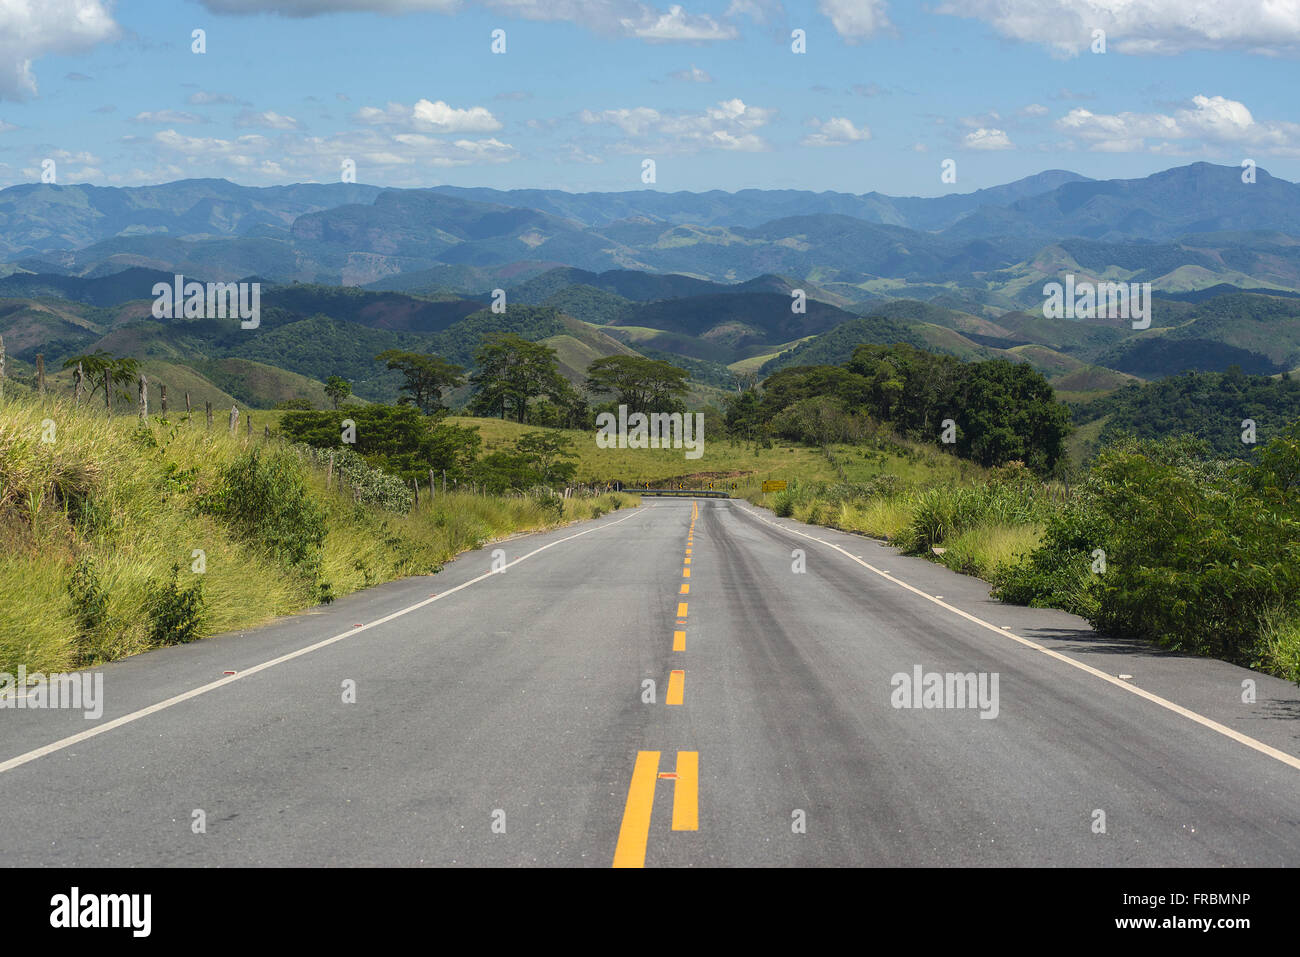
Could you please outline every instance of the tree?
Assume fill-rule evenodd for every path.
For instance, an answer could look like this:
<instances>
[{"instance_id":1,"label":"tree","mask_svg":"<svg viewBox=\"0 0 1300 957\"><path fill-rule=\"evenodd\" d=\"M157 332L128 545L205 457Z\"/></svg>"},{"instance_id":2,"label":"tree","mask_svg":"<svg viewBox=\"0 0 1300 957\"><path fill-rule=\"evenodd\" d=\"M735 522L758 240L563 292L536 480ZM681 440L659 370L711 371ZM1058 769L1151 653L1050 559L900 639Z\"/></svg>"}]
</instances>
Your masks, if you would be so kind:
<instances>
[{"instance_id":1,"label":"tree","mask_svg":"<svg viewBox=\"0 0 1300 957\"><path fill-rule=\"evenodd\" d=\"M118 386L118 395L129 400L131 395L121 386L126 386L136 381L139 374L139 363L135 359L127 357L115 357L104 350L100 349L94 353L70 357L63 362L63 368L74 368L80 363L84 374L90 385L88 399L101 385L105 391L106 407L111 408L111 391L114 386Z\"/></svg>"},{"instance_id":2,"label":"tree","mask_svg":"<svg viewBox=\"0 0 1300 957\"><path fill-rule=\"evenodd\" d=\"M642 356L615 355L598 358L588 366L586 387L590 393L615 395L618 404L627 406L629 412L651 412L674 411L680 406L679 399L687 393L688 372L663 360L650 359Z\"/></svg>"},{"instance_id":3,"label":"tree","mask_svg":"<svg viewBox=\"0 0 1300 957\"><path fill-rule=\"evenodd\" d=\"M540 479L540 484L549 484L554 480L570 480L576 472L576 464L563 459L577 459L577 454L571 451L572 440L567 437L545 432L531 432L520 437L516 442L516 450L523 455L530 466L537 474Z\"/></svg>"},{"instance_id":4,"label":"tree","mask_svg":"<svg viewBox=\"0 0 1300 957\"><path fill-rule=\"evenodd\" d=\"M331 399L334 409L338 409L340 405L352 392L351 384L346 380L336 375L330 375L326 381L324 391L327 397Z\"/></svg>"},{"instance_id":5,"label":"tree","mask_svg":"<svg viewBox=\"0 0 1300 957\"><path fill-rule=\"evenodd\" d=\"M352 419L356 426L353 450L374 466L409 481L413 479L423 483L431 470L446 470L451 478L463 477L476 459L480 441L477 429L451 426L436 417L424 417L409 403L405 405L368 405L351 407L347 410L289 411L281 418L281 430L289 439L323 449L339 448L344 417Z\"/></svg>"},{"instance_id":6,"label":"tree","mask_svg":"<svg viewBox=\"0 0 1300 957\"><path fill-rule=\"evenodd\" d=\"M376 354L375 361L387 362L387 369L400 371L405 380L401 390L407 394L399 402L414 404L423 414L429 414L445 408L441 401L444 390L456 388L464 383L464 368L447 362L438 356L393 349Z\"/></svg>"},{"instance_id":7,"label":"tree","mask_svg":"<svg viewBox=\"0 0 1300 957\"><path fill-rule=\"evenodd\" d=\"M562 397L569 385L559 373L555 350L540 343L535 343L511 333L496 333L485 336L475 357L478 369L470 378L476 392L470 407L478 414L498 414L504 419L508 409L517 422L524 423L529 401L540 396Z\"/></svg>"}]
</instances>

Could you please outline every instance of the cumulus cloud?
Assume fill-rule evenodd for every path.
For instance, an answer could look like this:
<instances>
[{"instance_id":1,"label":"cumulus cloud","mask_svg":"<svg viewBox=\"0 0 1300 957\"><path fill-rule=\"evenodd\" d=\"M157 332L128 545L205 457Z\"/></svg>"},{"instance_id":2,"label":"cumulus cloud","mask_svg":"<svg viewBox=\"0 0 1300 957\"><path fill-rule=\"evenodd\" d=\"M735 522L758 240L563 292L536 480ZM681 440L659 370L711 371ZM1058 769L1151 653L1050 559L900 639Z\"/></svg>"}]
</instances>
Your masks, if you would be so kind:
<instances>
[{"instance_id":1,"label":"cumulus cloud","mask_svg":"<svg viewBox=\"0 0 1300 957\"><path fill-rule=\"evenodd\" d=\"M192 105L237 105L248 106L248 103L228 94L200 90L187 96L187 102Z\"/></svg>"},{"instance_id":2,"label":"cumulus cloud","mask_svg":"<svg viewBox=\"0 0 1300 957\"><path fill-rule=\"evenodd\" d=\"M241 128L262 128L276 130L297 130L302 128L302 124L295 118L272 111L255 112L250 110L244 110L234 119L235 126Z\"/></svg>"},{"instance_id":3,"label":"cumulus cloud","mask_svg":"<svg viewBox=\"0 0 1300 957\"><path fill-rule=\"evenodd\" d=\"M1056 128L1084 143L1088 149L1101 152L1184 152L1193 144L1248 147L1279 155L1300 155L1300 124L1285 121L1268 123L1257 121L1245 104L1219 96L1196 95L1186 107L1168 114L1125 112L1114 114L1098 114L1083 108L1074 108L1056 122Z\"/></svg>"},{"instance_id":4,"label":"cumulus cloud","mask_svg":"<svg viewBox=\"0 0 1300 957\"><path fill-rule=\"evenodd\" d=\"M1006 133L1002 129L987 128L981 127L970 132L962 138L962 146L967 149L984 150L1005 150L1015 148Z\"/></svg>"},{"instance_id":5,"label":"cumulus cloud","mask_svg":"<svg viewBox=\"0 0 1300 957\"><path fill-rule=\"evenodd\" d=\"M887 16L887 3L883 0L819 0L819 11L830 19L833 26L839 34L852 44L889 27L890 22Z\"/></svg>"},{"instance_id":6,"label":"cumulus cloud","mask_svg":"<svg viewBox=\"0 0 1300 957\"><path fill-rule=\"evenodd\" d=\"M519 158L516 148L498 139L447 138L426 133L387 131L367 128L316 137L288 129L268 134L250 132L230 138L190 136L169 128L147 137L125 137L124 142L172 171L168 178L238 174L243 181L337 181L342 160L353 159L364 176L367 169L373 177L398 185L427 186L430 170L505 163Z\"/></svg>"},{"instance_id":7,"label":"cumulus cloud","mask_svg":"<svg viewBox=\"0 0 1300 957\"><path fill-rule=\"evenodd\" d=\"M131 118L131 122L155 125L193 124L204 122L203 118L190 112L168 109L142 112Z\"/></svg>"},{"instance_id":8,"label":"cumulus cloud","mask_svg":"<svg viewBox=\"0 0 1300 957\"><path fill-rule=\"evenodd\" d=\"M492 132L502 129L502 123L484 106L475 106L464 109L453 107L443 101L432 101L422 98L412 106L390 102L383 108L364 106L353 115L354 120L365 125L406 129L418 132L445 133Z\"/></svg>"},{"instance_id":9,"label":"cumulus cloud","mask_svg":"<svg viewBox=\"0 0 1300 957\"><path fill-rule=\"evenodd\" d=\"M813 147L839 146L870 139L871 133L867 126L857 127L848 119L843 117L833 117L825 122L815 118L809 123L816 130L800 140L802 145Z\"/></svg>"},{"instance_id":10,"label":"cumulus cloud","mask_svg":"<svg viewBox=\"0 0 1300 957\"><path fill-rule=\"evenodd\" d=\"M583 110L578 118L586 125L610 125L621 131L628 139L614 147L622 151L653 149L659 152L693 152L705 149L752 151L766 150L769 146L756 131L771 122L776 114L775 110L749 105L738 98L721 101L701 112L664 112L648 107L625 108L600 111Z\"/></svg>"},{"instance_id":11,"label":"cumulus cloud","mask_svg":"<svg viewBox=\"0 0 1300 957\"><path fill-rule=\"evenodd\" d=\"M743 13L754 16L771 7L771 0L738 0L722 19L689 12L679 3L662 10L640 0L466 0L500 15L538 21L569 21L601 33L634 36L650 42L693 42L734 39L739 33L725 18ZM199 0L210 12L221 14L244 15L268 13L289 17L308 17L341 12L372 12L390 15L421 12L454 13L462 7L461 0ZM849 0L835 0L843 5Z\"/></svg>"},{"instance_id":12,"label":"cumulus cloud","mask_svg":"<svg viewBox=\"0 0 1300 957\"><path fill-rule=\"evenodd\" d=\"M690 82L705 83L709 83L713 82L713 77L706 71L699 68L693 63L689 69L685 69L674 72L668 75L674 79Z\"/></svg>"},{"instance_id":13,"label":"cumulus cloud","mask_svg":"<svg viewBox=\"0 0 1300 957\"><path fill-rule=\"evenodd\" d=\"M21 100L38 93L38 86L32 67L35 60L47 54L69 55L84 52L98 44L116 38L121 32L104 0L0 0L0 99Z\"/></svg>"},{"instance_id":14,"label":"cumulus cloud","mask_svg":"<svg viewBox=\"0 0 1300 957\"><path fill-rule=\"evenodd\" d=\"M1268 54L1300 52L1300 5L1290 0L1099 0L945 0L936 12L984 20L1003 36L1046 46L1059 56L1072 57L1090 49L1093 29L1105 30L1108 50L1126 54L1175 54L1191 50L1238 50Z\"/></svg>"}]
</instances>

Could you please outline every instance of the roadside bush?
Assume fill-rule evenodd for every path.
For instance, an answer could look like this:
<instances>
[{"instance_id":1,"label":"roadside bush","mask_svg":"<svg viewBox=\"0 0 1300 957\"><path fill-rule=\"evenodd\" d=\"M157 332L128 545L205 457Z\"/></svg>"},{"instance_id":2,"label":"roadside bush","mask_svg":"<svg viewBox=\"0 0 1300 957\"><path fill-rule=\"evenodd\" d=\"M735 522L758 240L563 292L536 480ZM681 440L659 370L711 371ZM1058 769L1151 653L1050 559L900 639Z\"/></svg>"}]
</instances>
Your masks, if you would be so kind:
<instances>
[{"instance_id":1,"label":"roadside bush","mask_svg":"<svg viewBox=\"0 0 1300 957\"><path fill-rule=\"evenodd\" d=\"M179 565L173 564L169 579L150 586L146 599L146 607L150 620L149 639L159 644L173 644L190 642L202 636L205 607L201 579L196 578L188 588L181 588L178 581Z\"/></svg>"},{"instance_id":2,"label":"roadside bush","mask_svg":"<svg viewBox=\"0 0 1300 957\"><path fill-rule=\"evenodd\" d=\"M256 448L241 455L222 469L217 487L201 499L201 508L226 520L240 532L263 547L280 561L314 575L326 532L325 513L308 495L299 459L289 450L266 451Z\"/></svg>"}]
</instances>

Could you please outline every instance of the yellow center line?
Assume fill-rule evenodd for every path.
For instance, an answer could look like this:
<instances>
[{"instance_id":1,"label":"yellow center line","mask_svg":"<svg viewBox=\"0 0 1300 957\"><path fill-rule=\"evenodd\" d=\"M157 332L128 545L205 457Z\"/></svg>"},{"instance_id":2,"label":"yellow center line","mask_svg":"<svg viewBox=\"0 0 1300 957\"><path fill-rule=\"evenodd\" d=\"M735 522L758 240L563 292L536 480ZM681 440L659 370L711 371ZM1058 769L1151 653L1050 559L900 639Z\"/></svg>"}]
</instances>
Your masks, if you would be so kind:
<instances>
[{"instance_id":1,"label":"yellow center line","mask_svg":"<svg viewBox=\"0 0 1300 957\"><path fill-rule=\"evenodd\" d=\"M673 651L684 651L686 634L684 630L675 630L673 634Z\"/></svg>"},{"instance_id":2,"label":"yellow center line","mask_svg":"<svg viewBox=\"0 0 1300 957\"><path fill-rule=\"evenodd\" d=\"M699 753L694 751L678 751L677 756L677 779L674 786L674 795L672 825L673 831L698 831L698 781Z\"/></svg>"},{"instance_id":3,"label":"yellow center line","mask_svg":"<svg viewBox=\"0 0 1300 957\"><path fill-rule=\"evenodd\" d=\"M683 577L689 578L691 574L690 568L684 567L683 570Z\"/></svg>"},{"instance_id":4,"label":"yellow center line","mask_svg":"<svg viewBox=\"0 0 1300 957\"><path fill-rule=\"evenodd\" d=\"M654 791L660 756L659 751L640 751L637 756L630 784L613 863L614 867L640 868L644 866L646 848L653 805Z\"/></svg>"},{"instance_id":5,"label":"yellow center line","mask_svg":"<svg viewBox=\"0 0 1300 957\"><path fill-rule=\"evenodd\" d=\"M685 565L689 565L692 563L692 559L689 557L685 557L684 559L684 563Z\"/></svg>"},{"instance_id":6,"label":"yellow center line","mask_svg":"<svg viewBox=\"0 0 1300 957\"><path fill-rule=\"evenodd\" d=\"M684 696L684 670L674 670L670 672L669 683L665 701L667 705L682 705Z\"/></svg>"},{"instance_id":7,"label":"yellow center line","mask_svg":"<svg viewBox=\"0 0 1300 957\"><path fill-rule=\"evenodd\" d=\"M677 610L677 619L684 619L687 617L688 609L688 602L679 602Z\"/></svg>"},{"instance_id":8,"label":"yellow center line","mask_svg":"<svg viewBox=\"0 0 1300 957\"><path fill-rule=\"evenodd\" d=\"M689 588L690 588L689 584L683 583L680 590L680 594L689 594Z\"/></svg>"}]
</instances>

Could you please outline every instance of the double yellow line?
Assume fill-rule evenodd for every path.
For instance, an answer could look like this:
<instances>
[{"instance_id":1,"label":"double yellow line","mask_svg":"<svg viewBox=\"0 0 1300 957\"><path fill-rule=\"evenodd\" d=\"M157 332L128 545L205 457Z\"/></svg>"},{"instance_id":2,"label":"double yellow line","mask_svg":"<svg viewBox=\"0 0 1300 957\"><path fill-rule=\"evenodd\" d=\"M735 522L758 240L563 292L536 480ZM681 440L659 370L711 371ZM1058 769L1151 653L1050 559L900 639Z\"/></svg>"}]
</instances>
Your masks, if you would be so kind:
<instances>
[{"instance_id":1,"label":"double yellow line","mask_svg":"<svg viewBox=\"0 0 1300 957\"><path fill-rule=\"evenodd\" d=\"M640 868L644 866L656 784L661 779L673 781L672 831L698 831L698 798L699 754L695 751L677 751L675 771L659 772L660 751L639 751L635 762L613 862L614 867ZM670 673L665 703L671 707L684 704L685 669L674 669ZM676 617L677 629L673 631L673 652L685 652L685 628L689 602L679 600ZM694 500L682 572L682 579L690 579L695 522L699 515L698 502ZM689 595L690 584L684 581L680 587L680 595Z\"/></svg>"}]
</instances>

